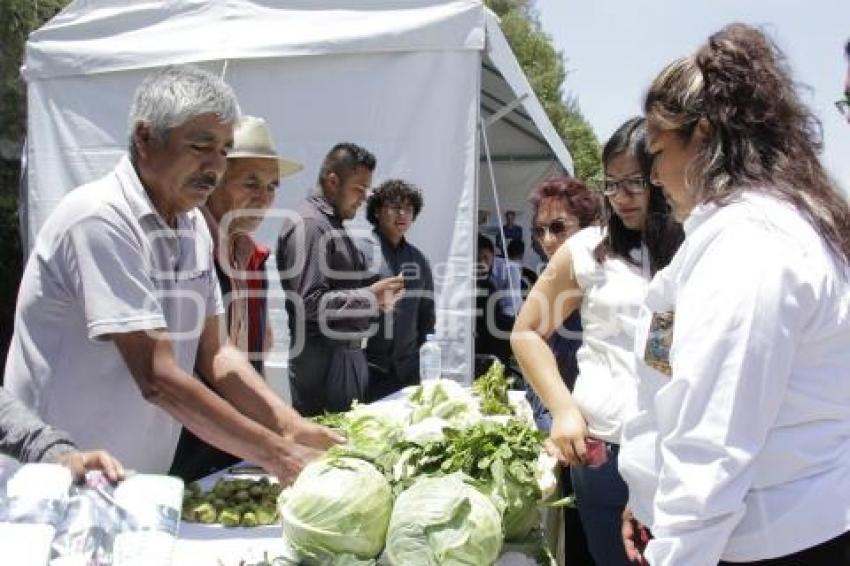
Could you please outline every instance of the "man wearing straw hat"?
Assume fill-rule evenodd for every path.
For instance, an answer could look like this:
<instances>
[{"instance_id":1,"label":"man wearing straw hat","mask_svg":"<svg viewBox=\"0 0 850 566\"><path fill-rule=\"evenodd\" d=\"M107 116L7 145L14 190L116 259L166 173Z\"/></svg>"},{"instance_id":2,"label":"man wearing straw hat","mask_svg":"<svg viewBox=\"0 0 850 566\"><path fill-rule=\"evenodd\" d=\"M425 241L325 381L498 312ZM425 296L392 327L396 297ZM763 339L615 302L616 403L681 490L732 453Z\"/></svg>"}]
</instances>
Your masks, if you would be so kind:
<instances>
[{"instance_id":1,"label":"man wearing straw hat","mask_svg":"<svg viewBox=\"0 0 850 566\"><path fill-rule=\"evenodd\" d=\"M234 91L216 76L193 66L166 67L149 75L136 90L131 110L129 151L109 174L68 194L42 226L23 275L16 312L16 325L6 365L6 387L44 420L68 431L81 445L105 447L129 468L148 473L166 473L173 459L182 424L213 445L266 468L286 483L292 482L304 465L340 438L327 429L310 423L286 406L220 329L225 325L221 295L213 263L213 243L202 215L197 209L217 186L225 171L238 110ZM197 367L212 386L205 387L191 372Z\"/></svg>"},{"instance_id":2,"label":"man wearing straw hat","mask_svg":"<svg viewBox=\"0 0 850 566\"><path fill-rule=\"evenodd\" d=\"M270 249L258 243L252 237L272 205L281 178L298 173L304 166L279 156L266 122L261 118L246 115L241 117L234 130L234 143L227 156L227 168L221 184L210 195L205 205L200 208L213 239L214 263L224 302L228 335L234 345L247 354L252 365L262 376L264 355L272 345L272 329L268 323L266 262L270 254ZM170 473L191 482L235 463L240 459L205 443L184 427Z\"/></svg>"}]
</instances>

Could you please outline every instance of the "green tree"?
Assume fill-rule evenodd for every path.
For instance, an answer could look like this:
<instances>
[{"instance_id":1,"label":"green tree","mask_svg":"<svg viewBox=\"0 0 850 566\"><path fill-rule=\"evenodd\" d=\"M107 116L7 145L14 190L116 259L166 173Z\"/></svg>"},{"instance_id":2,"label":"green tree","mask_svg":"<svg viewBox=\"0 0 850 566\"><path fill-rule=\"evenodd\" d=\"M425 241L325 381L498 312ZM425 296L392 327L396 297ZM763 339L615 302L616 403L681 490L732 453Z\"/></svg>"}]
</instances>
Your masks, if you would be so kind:
<instances>
[{"instance_id":1,"label":"green tree","mask_svg":"<svg viewBox=\"0 0 850 566\"><path fill-rule=\"evenodd\" d=\"M601 177L601 154L599 142L592 128L581 113L575 100L564 96L563 87L567 74L563 54L555 49L550 36L543 31L532 0L485 0L486 5L501 18L501 28L536 94L558 133L564 141L573 158L576 178L595 179Z\"/></svg>"},{"instance_id":2,"label":"green tree","mask_svg":"<svg viewBox=\"0 0 850 566\"><path fill-rule=\"evenodd\" d=\"M4 359L12 331L17 291L22 272L22 248L20 238L18 218L18 192L20 172L20 151L25 129L25 88L18 69L23 61L25 41L30 32L55 15L70 0L0 0L0 69L0 354Z\"/></svg>"}]
</instances>

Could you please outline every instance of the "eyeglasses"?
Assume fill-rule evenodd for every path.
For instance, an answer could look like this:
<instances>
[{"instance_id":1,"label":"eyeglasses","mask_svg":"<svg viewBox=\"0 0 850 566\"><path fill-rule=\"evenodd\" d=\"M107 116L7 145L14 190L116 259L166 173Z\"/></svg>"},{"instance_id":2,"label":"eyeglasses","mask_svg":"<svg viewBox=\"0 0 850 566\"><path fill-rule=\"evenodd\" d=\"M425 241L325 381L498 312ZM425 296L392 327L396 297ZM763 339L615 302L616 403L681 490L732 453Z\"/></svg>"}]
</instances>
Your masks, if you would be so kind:
<instances>
[{"instance_id":1,"label":"eyeglasses","mask_svg":"<svg viewBox=\"0 0 850 566\"><path fill-rule=\"evenodd\" d=\"M575 220L571 220L564 218L560 218L552 221L548 224L539 224L534 226L532 230L532 234L536 239L541 240L544 238L547 232L556 237L574 228L579 224Z\"/></svg>"},{"instance_id":2,"label":"eyeglasses","mask_svg":"<svg viewBox=\"0 0 850 566\"><path fill-rule=\"evenodd\" d=\"M397 215L405 214L407 216L413 216L414 212L414 207L411 205L391 204L386 206L388 209Z\"/></svg>"},{"instance_id":3,"label":"eyeglasses","mask_svg":"<svg viewBox=\"0 0 850 566\"><path fill-rule=\"evenodd\" d=\"M636 195L644 193L647 189L647 184L646 179L642 176L634 176L615 180L609 179L605 179L602 184L601 189L602 194L607 197L614 197L621 189L630 195Z\"/></svg>"},{"instance_id":4,"label":"eyeglasses","mask_svg":"<svg viewBox=\"0 0 850 566\"><path fill-rule=\"evenodd\" d=\"M839 112L845 117L850 117L850 95L845 95L845 97L835 102L835 105Z\"/></svg>"}]
</instances>

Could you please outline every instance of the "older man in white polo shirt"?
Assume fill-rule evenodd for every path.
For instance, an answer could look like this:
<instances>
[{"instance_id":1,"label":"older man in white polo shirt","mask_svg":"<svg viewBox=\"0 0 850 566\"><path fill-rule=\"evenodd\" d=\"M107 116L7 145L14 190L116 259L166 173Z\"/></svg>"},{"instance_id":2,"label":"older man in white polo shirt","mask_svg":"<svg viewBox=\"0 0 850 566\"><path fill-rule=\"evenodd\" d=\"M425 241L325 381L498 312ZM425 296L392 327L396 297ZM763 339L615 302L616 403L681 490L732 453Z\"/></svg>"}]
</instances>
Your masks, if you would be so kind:
<instances>
[{"instance_id":1,"label":"older man in white polo shirt","mask_svg":"<svg viewBox=\"0 0 850 566\"><path fill-rule=\"evenodd\" d=\"M238 110L234 92L217 77L195 67L169 67L148 76L137 90L131 111L129 152L107 176L69 193L41 228L22 280L16 315L16 326L6 366L7 387L48 422L68 430L82 445L103 446L129 466L143 472L166 472L172 460L182 424L209 443L238 456L260 464L289 483L306 463L338 439L334 434L301 418L269 389L244 356L229 342L222 318L223 306L213 263L211 236L197 206L202 205L224 175ZM209 379L211 390L191 375L195 366Z\"/></svg>"}]
</instances>

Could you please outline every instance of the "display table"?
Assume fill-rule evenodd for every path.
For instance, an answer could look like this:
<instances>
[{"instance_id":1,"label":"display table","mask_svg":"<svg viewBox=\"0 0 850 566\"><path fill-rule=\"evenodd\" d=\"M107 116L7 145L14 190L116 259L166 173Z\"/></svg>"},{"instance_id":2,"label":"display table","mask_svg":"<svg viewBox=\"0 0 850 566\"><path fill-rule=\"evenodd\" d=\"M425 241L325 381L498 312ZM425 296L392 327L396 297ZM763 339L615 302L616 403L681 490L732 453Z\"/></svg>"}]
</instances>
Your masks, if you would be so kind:
<instances>
[{"instance_id":1,"label":"display table","mask_svg":"<svg viewBox=\"0 0 850 566\"><path fill-rule=\"evenodd\" d=\"M242 561L248 564L259 562L266 554L270 558L290 555L286 544L282 537L282 529L280 525L244 528L240 527L227 528L219 525L208 525L181 521L174 553L173 565L212 566L239 566ZM560 510L548 508L543 512L543 524L554 536L547 537L550 548L555 556L561 556L559 532L563 530ZM518 546L507 544L496 566L531 566L537 563L528 556L518 551ZM242 473L234 475L227 470L210 475L198 482L205 491L211 489L218 479L228 479L243 478L258 479L262 476L253 476ZM374 404L385 407L389 411L397 411L401 409L399 401L404 397L400 392ZM525 403L524 392L511 392L512 405Z\"/></svg>"}]
</instances>

